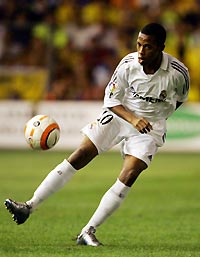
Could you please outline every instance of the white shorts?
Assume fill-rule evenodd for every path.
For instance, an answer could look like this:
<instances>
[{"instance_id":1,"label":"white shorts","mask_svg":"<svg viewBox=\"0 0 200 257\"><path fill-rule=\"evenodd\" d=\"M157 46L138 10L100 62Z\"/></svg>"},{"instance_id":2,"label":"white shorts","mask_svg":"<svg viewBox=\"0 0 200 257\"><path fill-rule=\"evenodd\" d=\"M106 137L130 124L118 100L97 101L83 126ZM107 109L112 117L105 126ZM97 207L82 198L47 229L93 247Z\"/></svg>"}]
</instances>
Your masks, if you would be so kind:
<instances>
[{"instance_id":1,"label":"white shorts","mask_svg":"<svg viewBox=\"0 0 200 257\"><path fill-rule=\"evenodd\" d=\"M97 120L85 126L81 131L85 135L93 142L97 149L99 154L108 151L116 145L121 143L121 151L123 155L131 155L145 162L148 166L153 158L157 150L160 145L160 140L154 136L150 133L142 134L130 124L112 112L108 110L103 112ZM157 143L159 140L159 145Z\"/></svg>"}]
</instances>

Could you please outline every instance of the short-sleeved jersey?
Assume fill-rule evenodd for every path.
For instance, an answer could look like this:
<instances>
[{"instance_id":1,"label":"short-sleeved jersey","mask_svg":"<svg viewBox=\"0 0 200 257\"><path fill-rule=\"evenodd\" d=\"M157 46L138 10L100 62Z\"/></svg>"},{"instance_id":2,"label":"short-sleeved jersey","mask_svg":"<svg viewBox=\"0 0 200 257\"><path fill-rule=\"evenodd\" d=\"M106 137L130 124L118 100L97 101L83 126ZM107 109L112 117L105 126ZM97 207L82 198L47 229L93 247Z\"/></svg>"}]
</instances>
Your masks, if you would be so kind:
<instances>
[{"instance_id":1,"label":"short-sleeved jersey","mask_svg":"<svg viewBox=\"0 0 200 257\"><path fill-rule=\"evenodd\" d=\"M151 122L164 121L175 111L177 102L184 102L187 100L190 83L189 74L187 67L175 58L164 52L160 68L153 74L145 74L143 70L143 66L138 63L138 52L127 54L121 61L114 72L110 81L105 89L104 106L108 108L113 106L122 105L127 109L139 117L144 117Z\"/></svg>"}]
</instances>

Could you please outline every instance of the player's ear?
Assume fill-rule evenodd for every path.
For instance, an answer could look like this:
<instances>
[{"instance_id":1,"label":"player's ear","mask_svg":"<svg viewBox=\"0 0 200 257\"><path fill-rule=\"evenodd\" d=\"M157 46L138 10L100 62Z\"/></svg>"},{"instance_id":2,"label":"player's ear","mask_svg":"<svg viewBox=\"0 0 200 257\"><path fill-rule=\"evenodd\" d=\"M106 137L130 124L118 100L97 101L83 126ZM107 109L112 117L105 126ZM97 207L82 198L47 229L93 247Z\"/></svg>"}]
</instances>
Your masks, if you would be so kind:
<instances>
[{"instance_id":1,"label":"player's ear","mask_svg":"<svg viewBox=\"0 0 200 257\"><path fill-rule=\"evenodd\" d=\"M164 43L161 47L161 51L163 51L165 49L165 45Z\"/></svg>"}]
</instances>

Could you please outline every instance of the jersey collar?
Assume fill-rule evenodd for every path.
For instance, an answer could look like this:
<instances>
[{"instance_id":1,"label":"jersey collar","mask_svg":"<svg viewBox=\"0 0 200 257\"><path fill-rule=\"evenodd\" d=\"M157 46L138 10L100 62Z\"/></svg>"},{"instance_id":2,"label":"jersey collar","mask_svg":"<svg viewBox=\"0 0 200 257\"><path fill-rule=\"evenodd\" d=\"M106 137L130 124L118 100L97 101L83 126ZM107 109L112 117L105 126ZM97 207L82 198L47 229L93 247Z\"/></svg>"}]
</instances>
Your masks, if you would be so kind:
<instances>
[{"instance_id":1,"label":"jersey collar","mask_svg":"<svg viewBox=\"0 0 200 257\"><path fill-rule=\"evenodd\" d=\"M165 70L167 70L169 65L168 55L164 52L163 51L163 56L162 61L160 67L160 69ZM141 66L137 61L136 63L137 67L141 70L143 70L142 64Z\"/></svg>"},{"instance_id":2,"label":"jersey collar","mask_svg":"<svg viewBox=\"0 0 200 257\"><path fill-rule=\"evenodd\" d=\"M163 56L162 61L160 67L160 69L167 70L168 68L169 61L168 58L167 54L164 52L163 51Z\"/></svg>"}]
</instances>

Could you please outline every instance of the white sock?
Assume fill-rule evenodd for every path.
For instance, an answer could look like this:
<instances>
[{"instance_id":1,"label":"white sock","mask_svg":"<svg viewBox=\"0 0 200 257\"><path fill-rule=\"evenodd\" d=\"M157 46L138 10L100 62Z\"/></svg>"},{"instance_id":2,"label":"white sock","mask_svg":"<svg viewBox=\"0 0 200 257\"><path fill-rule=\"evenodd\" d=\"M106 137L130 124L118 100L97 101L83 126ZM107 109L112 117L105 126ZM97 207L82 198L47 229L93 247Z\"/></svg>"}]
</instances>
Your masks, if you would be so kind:
<instances>
[{"instance_id":1,"label":"white sock","mask_svg":"<svg viewBox=\"0 0 200 257\"><path fill-rule=\"evenodd\" d=\"M67 160L64 160L64 161L51 171L39 186L34 193L33 197L28 201L26 203L31 206L31 211L35 210L38 206L41 203L51 195L60 189L69 181L76 171Z\"/></svg>"},{"instance_id":2,"label":"white sock","mask_svg":"<svg viewBox=\"0 0 200 257\"><path fill-rule=\"evenodd\" d=\"M117 180L113 186L106 192L102 198L98 207L86 226L83 228L81 233L88 230L90 226L93 226L95 228L99 226L116 210L121 204L125 198L128 193L130 189L130 187L129 187L124 184L118 179Z\"/></svg>"}]
</instances>

